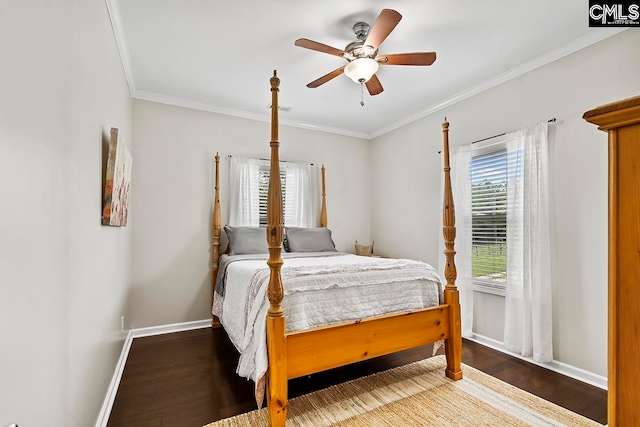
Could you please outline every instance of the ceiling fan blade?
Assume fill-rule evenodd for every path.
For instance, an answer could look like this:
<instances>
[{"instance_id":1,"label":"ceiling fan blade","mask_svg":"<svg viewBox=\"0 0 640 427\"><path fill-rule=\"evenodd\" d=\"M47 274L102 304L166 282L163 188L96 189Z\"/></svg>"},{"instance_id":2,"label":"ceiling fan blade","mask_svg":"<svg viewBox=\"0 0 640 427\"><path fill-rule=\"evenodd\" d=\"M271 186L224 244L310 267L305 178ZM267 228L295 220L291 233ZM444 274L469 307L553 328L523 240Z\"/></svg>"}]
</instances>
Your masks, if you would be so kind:
<instances>
[{"instance_id":1,"label":"ceiling fan blade","mask_svg":"<svg viewBox=\"0 0 640 427\"><path fill-rule=\"evenodd\" d=\"M293 43L297 46L329 54L341 57L343 57L345 52L336 48L317 42L305 38L301 38L297 40Z\"/></svg>"},{"instance_id":2,"label":"ceiling fan blade","mask_svg":"<svg viewBox=\"0 0 640 427\"><path fill-rule=\"evenodd\" d=\"M371 96L373 96L379 94L384 90L379 80L375 74L366 82L366 85L367 89Z\"/></svg>"},{"instance_id":3,"label":"ceiling fan blade","mask_svg":"<svg viewBox=\"0 0 640 427\"><path fill-rule=\"evenodd\" d=\"M380 65L401 65L424 66L430 66L436 59L436 52L416 52L414 53L406 53L383 55L378 55L376 58Z\"/></svg>"},{"instance_id":4,"label":"ceiling fan blade","mask_svg":"<svg viewBox=\"0 0 640 427\"><path fill-rule=\"evenodd\" d=\"M325 83L342 74L343 74L344 66L343 66L315 80L308 84L307 83L307 87L311 88L315 88Z\"/></svg>"},{"instance_id":5,"label":"ceiling fan blade","mask_svg":"<svg viewBox=\"0 0 640 427\"><path fill-rule=\"evenodd\" d=\"M388 9L383 9L371 28L364 44L373 47L374 50L378 48L396 26L402 18L401 14L394 10Z\"/></svg>"}]
</instances>

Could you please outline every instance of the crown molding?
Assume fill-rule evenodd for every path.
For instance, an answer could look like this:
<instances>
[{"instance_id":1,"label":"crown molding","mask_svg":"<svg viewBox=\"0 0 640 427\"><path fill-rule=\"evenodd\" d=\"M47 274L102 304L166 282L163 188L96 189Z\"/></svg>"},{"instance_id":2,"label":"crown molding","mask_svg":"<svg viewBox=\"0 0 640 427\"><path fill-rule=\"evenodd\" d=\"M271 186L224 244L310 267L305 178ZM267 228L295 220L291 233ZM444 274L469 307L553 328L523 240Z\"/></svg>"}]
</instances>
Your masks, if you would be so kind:
<instances>
[{"instance_id":1,"label":"crown molding","mask_svg":"<svg viewBox=\"0 0 640 427\"><path fill-rule=\"evenodd\" d=\"M583 36L496 76L458 93L444 100L370 133L361 132L286 119L281 117L279 122L283 125L368 140L374 139L401 127L446 108L552 62L627 30L629 28L597 28ZM268 113L263 114L196 101L183 99L159 94L137 90L129 61L130 57L121 20L121 16L117 0L105 0L123 68L132 98L237 117L266 122L271 121Z\"/></svg>"},{"instance_id":2,"label":"crown molding","mask_svg":"<svg viewBox=\"0 0 640 427\"><path fill-rule=\"evenodd\" d=\"M121 16L117 0L105 0L118 51L120 56L121 62L131 97L134 97L136 90L135 83L129 60L130 57L122 24L121 23Z\"/></svg>"},{"instance_id":3,"label":"crown molding","mask_svg":"<svg viewBox=\"0 0 640 427\"><path fill-rule=\"evenodd\" d=\"M136 99L148 101L170 105L226 115L253 120L266 122L270 122L271 118L270 113L267 111L263 114L196 101L173 97L150 92L141 91L137 91L131 96ZM304 129L324 132L362 139L371 139L369 134L350 130L290 120L283 118L281 114L279 118L279 124Z\"/></svg>"},{"instance_id":4,"label":"crown molding","mask_svg":"<svg viewBox=\"0 0 640 427\"><path fill-rule=\"evenodd\" d=\"M423 110L406 117L369 134L367 139L374 139L417 120L427 116L499 85L578 51L627 30L629 28L613 28L611 29L598 29L555 49L537 57L525 63L510 69L505 72L487 80L464 91L460 92L441 102L432 105Z\"/></svg>"}]
</instances>

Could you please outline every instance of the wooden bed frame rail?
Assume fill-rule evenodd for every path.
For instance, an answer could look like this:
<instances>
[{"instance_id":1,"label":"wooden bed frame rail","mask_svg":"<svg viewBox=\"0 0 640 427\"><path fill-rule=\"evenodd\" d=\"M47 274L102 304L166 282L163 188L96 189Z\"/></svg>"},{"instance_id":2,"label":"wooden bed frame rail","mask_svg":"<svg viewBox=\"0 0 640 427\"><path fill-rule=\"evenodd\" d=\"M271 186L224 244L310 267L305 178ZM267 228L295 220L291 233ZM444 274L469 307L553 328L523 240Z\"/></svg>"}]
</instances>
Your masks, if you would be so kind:
<instances>
[{"instance_id":1,"label":"wooden bed frame rail","mask_svg":"<svg viewBox=\"0 0 640 427\"><path fill-rule=\"evenodd\" d=\"M449 326L449 306L442 305L418 311L387 315L355 322L345 323L296 332L288 333L286 338L288 359L287 374L290 379L323 371L329 369L427 344L450 337Z\"/></svg>"},{"instance_id":2,"label":"wooden bed frame rail","mask_svg":"<svg viewBox=\"0 0 640 427\"><path fill-rule=\"evenodd\" d=\"M269 307L266 320L267 345L269 362L266 391L269 422L272 427L284 427L287 413L287 380L302 376L411 348L444 339L447 364L445 375L452 380L462 379L461 362L462 344L459 297L455 282L457 274L454 261L455 221L455 211L451 187L448 132L449 124L446 120L443 124L444 148L444 223L443 231L446 257L445 276L447 282L444 291L444 304L412 312L399 313L300 331L286 333L285 320L282 304L284 294L281 276L283 261L281 255L284 228L282 222L282 192L280 180L270 180L268 190L266 239L268 244L270 276L268 288ZM270 176L280 176L278 128L278 96L280 81L275 70L270 80L272 97L271 120L271 142ZM217 277L220 239L219 177L218 170L219 158L216 154L216 178L212 232L213 236L213 288ZM321 227L327 227L327 218L325 184L325 169L322 165L322 192ZM220 326L214 317L214 326Z\"/></svg>"}]
</instances>

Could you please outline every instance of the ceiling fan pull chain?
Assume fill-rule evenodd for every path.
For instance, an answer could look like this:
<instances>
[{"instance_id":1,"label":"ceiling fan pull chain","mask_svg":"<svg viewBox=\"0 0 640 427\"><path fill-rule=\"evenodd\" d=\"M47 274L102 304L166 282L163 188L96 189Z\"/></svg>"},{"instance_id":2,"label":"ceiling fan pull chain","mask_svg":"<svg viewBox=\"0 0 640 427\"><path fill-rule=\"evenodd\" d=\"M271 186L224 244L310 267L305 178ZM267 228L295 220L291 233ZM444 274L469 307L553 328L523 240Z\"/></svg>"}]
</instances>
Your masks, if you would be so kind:
<instances>
[{"instance_id":1,"label":"ceiling fan pull chain","mask_svg":"<svg viewBox=\"0 0 640 427\"><path fill-rule=\"evenodd\" d=\"M364 106L363 95L363 91L364 83L361 82L360 85L361 83L361 98L360 105L363 106Z\"/></svg>"}]
</instances>

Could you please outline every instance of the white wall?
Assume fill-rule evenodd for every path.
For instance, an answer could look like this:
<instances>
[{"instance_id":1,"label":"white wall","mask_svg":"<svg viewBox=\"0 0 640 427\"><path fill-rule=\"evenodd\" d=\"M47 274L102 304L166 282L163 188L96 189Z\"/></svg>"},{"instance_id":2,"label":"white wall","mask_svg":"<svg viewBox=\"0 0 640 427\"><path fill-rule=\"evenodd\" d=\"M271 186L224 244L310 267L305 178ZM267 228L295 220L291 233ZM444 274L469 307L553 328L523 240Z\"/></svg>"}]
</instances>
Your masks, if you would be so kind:
<instances>
[{"instance_id":1,"label":"white wall","mask_svg":"<svg viewBox=\"0 0 640 427\"><path fill-rule=\"evenodd\" d=\"M70 421L68 425L89 426L94 424L103 401L124 341L124 335L121 331L121 316L125 315L125 329L128 323L129 297L131 282L131 239L134 217L125 228L102 226L99 219L102 202L102 171L99 165L106 161L106 149L111 126L119 129L119 139L132 149L132 103L104 0L74 1L74 53L72 70L71 136L69 140L69 156L66 163L68 173L67 178L68 204L65 210L68 224L69 248L69 307L67 318L69 328L68 371L69 391L67 406Z\"/></svg>"},{"instance_id":2,"label":"white wall","mask_svg":"<svg viewBox=\"0 0 640 427\"><path fill-rule=\"evenodd\" d=\"M0 68L0 293L0 426L15 422L22 426L88 426L95 423L125 337L120 331L120 315L126 314L130 271L130 228L120 229L100 226L102 183L102 144L111 126L119 127L127 142L131 143L131 101L103 0L52 2L45 0L4 4L0 16L0 56L4 59Z\"/></svg>"},{"instance_id":3,"label":"white wall","mask_svg":"<svg viewBox=\"0 0 640 427\"><path fill-rule=\"evenodd\" d=\"M605 103L640 94L640 32L629 30L382 136L373 141L372 164L372 237L376 242L376 248L388 255L413 257L437 264L441 211L441 160L438 151L442 143L441 124L445 115L451 123L450 134L452 147L555 117L559 122L550 126L550 143L552 195L553 269L553 326L555 359L606 377L607 345L607 136L580 118L584 112ZM495 296L476 293L475 332L502 340L503 300Z\"/></svg>"},{"instance_id":4,"label":"white wall","mask_svg":"<svg viewBox=\"0 0 640 427\"><path fill-rule=\"evenodd\" d=\"M221 158L221 203L222 225L226 224L228 217L229 155L269 158L270 123L251 120L143 101L135 100L133 111L135 146L133 156L135 160L132 212L136 220L133 232L133 287L131 297L131 327L142 327L211 318L211 216L213 196L214 156L219 151ZM281 160L311 162L326 167L328 223L338 250L353 252L354 241L367 242L370 238L370 191L369 173L370 155L369 142L364 140L280 125Z\"/></svg>"}]
</instances>

